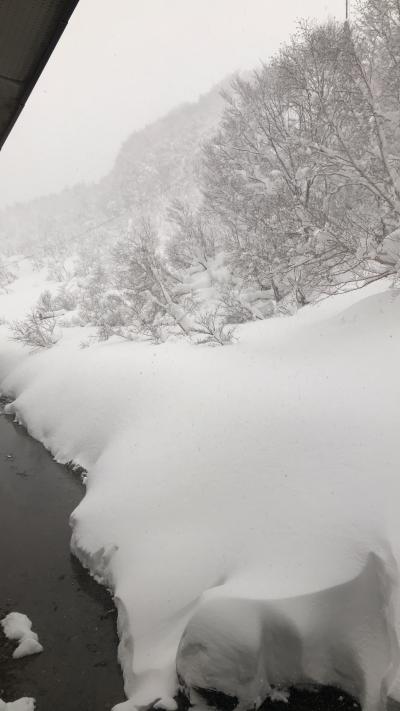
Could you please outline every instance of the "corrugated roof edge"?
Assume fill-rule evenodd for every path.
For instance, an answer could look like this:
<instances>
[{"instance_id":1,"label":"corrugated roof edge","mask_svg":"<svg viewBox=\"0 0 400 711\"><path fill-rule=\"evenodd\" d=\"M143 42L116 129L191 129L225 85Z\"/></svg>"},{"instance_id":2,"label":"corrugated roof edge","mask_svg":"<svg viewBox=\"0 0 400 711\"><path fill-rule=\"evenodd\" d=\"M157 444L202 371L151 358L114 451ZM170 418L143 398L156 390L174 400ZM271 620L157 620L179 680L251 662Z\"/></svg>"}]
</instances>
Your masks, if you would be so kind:
<instances>
[{"instance_id":1,"label":"corrugated roof edge","mask_svg":"<svg viewBox=\"0 0 400 711\"><path fill-rule=\"evenodd\" d=\"M78 4L79 0L66 0L63 5L63 10L54 29L50 35L49 40L42 54L39 59L33 66L29 78L24 84L23 90L18 100L16 107L10 115L9 121L0 136L0 151L2 148L21 113L40 76L65 29L73 12Z\"/></svg>"}]
</instances>

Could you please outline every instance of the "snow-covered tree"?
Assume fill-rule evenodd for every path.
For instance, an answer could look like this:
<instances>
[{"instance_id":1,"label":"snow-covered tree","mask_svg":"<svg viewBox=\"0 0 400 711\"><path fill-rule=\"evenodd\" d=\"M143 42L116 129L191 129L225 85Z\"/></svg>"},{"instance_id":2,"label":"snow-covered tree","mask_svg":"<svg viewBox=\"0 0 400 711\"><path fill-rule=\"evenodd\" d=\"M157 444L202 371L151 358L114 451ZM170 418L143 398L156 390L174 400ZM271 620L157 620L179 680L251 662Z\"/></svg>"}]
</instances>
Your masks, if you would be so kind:
<instances>
[{"instance_id":1,"label":"snow-covered tree","mask_svg":"<svg viewBox=\"0 0 400 711\"><path fill-rule=\"evenodd\" d=\"M159 247L157 234L148 221L143 221L139 227L128 226L127 234L113 247L111 254L112 259L109 276L109 287L102 295L102 313L98 319L103 337L114 334L129 338L143 336L156 341L162 340L169 330L186 335L191 331L187 311L176 292L179 282L169 269Z\"/></svg>"},{"instance_id":2,"label":"snow-covered tree","mask_svg":"<svg viewBox=\"0 0 400 711\"><path fill-rule=\"evenodd\" d=\"M352 283L364 283L393 272L393 265L381 268L380 246L386 236L397 226L399 217L398 192L400 163L397 149L399 128L397 45L384 36L398 36L398 13L393 2L384 0L384 13L377 23L378 3L361 2L355 28L332 22L322 26L302 24L294 37L273 59L247 81L237 79L233 84L219 132L206 146L203 179L206 209L219 216L227 230L226 246L231 256L232 268L261 289L271 290L277 303L291 296L301 305L323 293L332 293Z\"/></svg>"},{"instance_id":3,"label":"snow-covered tree","mask_svg":"<svg viewBox=\"0 0 400 711\"><path fill-rule=\"evenodd\" d=\"M12 339L34 349L41 348L48 348L56 344L61 335L57 333L57 314L54 300L50 292L46 290L42 292L36 304L26 316L24 319L13 321L10 325L12 335Z\"/></svg>"}]
</instances>

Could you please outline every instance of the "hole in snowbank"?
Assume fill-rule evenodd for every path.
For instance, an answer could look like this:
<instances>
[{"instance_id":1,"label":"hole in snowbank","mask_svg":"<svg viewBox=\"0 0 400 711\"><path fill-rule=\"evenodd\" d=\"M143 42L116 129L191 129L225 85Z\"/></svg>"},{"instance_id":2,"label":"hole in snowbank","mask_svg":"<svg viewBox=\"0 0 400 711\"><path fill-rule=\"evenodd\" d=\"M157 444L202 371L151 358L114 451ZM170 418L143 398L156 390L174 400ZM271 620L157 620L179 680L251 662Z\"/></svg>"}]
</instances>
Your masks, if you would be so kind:
<instances>
[{"instance_id":1,"label":"hole in snowbank","mask_svg":"<svg viewBox=\"0 0 400 711\"><path fill-rule=\"evenodd\" d=\"M327 686L314 686L306 688L293 687L288 689L288 700L267 698L259 707L260 711L360 711L361 707L355 698L335 687ZM238 704L238 698L212 689L197 688L193 690L205 701L207 707L221 711L234 711ZM188 711L191 707L188 696L182 692L176 698L179 711Z\"/></svg>"},{"instance_id":2,"label":"hole in snowbank","mask_svg":"<svg viewBox=\"0 0 400 711\"><path fill-rule=\"evenodd\" d=\"M337 688L328 686L320 687L316 687L306 688L289 688L289 697L287 701L279 700L266 699L260 708L265 711L358 711L361 707L357 700L353 697Z\"/></svg>"},{"instance_id":3,"label":"hole in snowbank","mask_svg":"<svg viewBox=\"0 0 400 711\"><path fill-rule=\"evenodd\" d=\"M233 711L236 707L239 701L237 697L226 694L225 693L213 690L200 688L196 687L194 690L205 700L208 706L213 708L220 709L223 711Z\"/></svg>"}]
</instances>

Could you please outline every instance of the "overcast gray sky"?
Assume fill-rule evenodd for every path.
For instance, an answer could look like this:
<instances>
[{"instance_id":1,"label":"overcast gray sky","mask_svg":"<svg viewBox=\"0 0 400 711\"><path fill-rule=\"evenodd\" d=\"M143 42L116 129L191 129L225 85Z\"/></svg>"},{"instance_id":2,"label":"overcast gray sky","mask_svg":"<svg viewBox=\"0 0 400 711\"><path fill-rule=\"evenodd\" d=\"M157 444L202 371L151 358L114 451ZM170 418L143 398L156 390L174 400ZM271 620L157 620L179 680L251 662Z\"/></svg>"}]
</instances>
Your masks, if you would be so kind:
<instances>
[{"instance_id":1,"label":"overcast gray sky","mask_svg":"<svg viewBox=\"0 0 400 711\"><path fill-rule=\"evenodd\" d=\"M0 154L0 206L56 191L81 181L98 180L111 168L121 143L133 131L156 119L183 101L194 100L227 75L237 70L251 68L270 55L294 29L296 20L301 17L325 18L329 16L343 18L346 0L80 0L67 28L13 131Z\"/></svg>"}]
</instances>

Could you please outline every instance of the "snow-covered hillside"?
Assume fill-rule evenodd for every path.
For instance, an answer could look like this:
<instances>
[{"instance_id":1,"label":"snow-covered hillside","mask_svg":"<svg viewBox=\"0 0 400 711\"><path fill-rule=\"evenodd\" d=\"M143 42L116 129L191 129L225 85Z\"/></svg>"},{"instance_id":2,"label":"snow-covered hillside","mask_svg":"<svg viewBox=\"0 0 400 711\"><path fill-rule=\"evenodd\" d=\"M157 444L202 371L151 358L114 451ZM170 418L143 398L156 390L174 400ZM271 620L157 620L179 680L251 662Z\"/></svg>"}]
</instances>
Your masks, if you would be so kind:
<instances>
[{"instance_id":1,"label":"snow-covered hillside","mask_svg":"<svg viewBox=\"0 0 400 711\"><path fill-rule=\"evenodd\" d=\"M338 656L347 655L351 688L361 695L368 710L379 709L383 682L390 684L397 669L397 642L391 631L397 625L391 604L398 610L395 592L396 566L391 557L400 562L398 450L400 386L400 292L382 281L367 288L325 300L292 316L240 325L235 344L214 349L178 341L155 346L114 339L82 348L89 335L87 328L65 328L64 338L50 350L32 353L9 340L9 331L1 326L0 345L1 390L13 398L9 411L62 462L73 461L87 469L87 494L72 516L72 548L91 571L114 591L119 614L120 652L128 700L121 708L129 709L161 699L170 707L177 688L176 659L185 684L207 683L239 697L246 708L248 687L264 696L270 684L286 683L276 670L262 680L256 663L240 686L235 668L251 647L256 660L262 659L262 626L272 619L287 636L294 627L299 653L312 649L308 664L298 673L316 681L341 683L333 669ZM0 297L0 315L15 314L28 274ZM245 608L248 634L244 651L237 648L237 610ZM318 640L307 621L320 614L327 623ZM220 631L217 647L213 642L212 629ZM322 611L335 608L334 622ZM214 666L211 682L207 664ZM203 637L198 639L199 619Z\"/></svg>"},{"instance_id":2,"label":"snow-covered hillside","mask_svg":"<svg viewBox=\"0 0 400 711\"><path fill-rule=\"evenodd\" d=\"M126 228L127 221L148 214L158 224L165 222L166 209L173 200L178 198L195 204L199 202L199 188L196 182L202 144L216 129L225 103L219 93L231 83L229 78L198 98L198 102L183 104L153 123L131 134L124 142L116 158L115 165L109 174L96 184L80 184L57 193L12 206L0 212L0 231L1 251L13 254L16 250L48 261L54 253L58 259L64 255L69 255L80 247L83 238L99 242L117 239Z\"/></svg>"}]
</instances>

